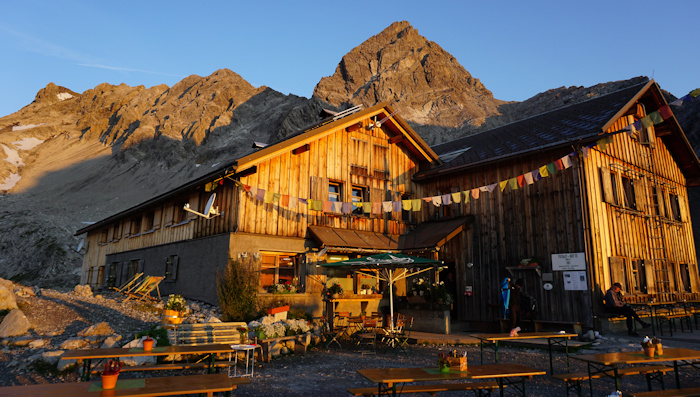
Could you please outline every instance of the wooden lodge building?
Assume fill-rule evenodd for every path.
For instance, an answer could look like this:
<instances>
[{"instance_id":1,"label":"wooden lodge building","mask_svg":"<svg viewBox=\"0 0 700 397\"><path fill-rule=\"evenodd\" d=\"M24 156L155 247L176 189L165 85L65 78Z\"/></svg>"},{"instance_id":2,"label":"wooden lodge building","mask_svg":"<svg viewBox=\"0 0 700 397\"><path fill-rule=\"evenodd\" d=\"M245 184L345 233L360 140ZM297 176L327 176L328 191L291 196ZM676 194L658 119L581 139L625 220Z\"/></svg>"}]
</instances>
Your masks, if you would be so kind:
<instances>
[{"instance_id":1,"label":"wooden lodge building","mask_svg":"<svg viewBox=\"0 0 700 397\"><path fill-rule=\"evenodd\" d=\"M264 292L272 284L290 282L299 290L282 298L318 314L323 308L322 289L331 279L356 292L365 282L375 286L376 281L323 271L317 264L380 252L400 252L443 260L455 279L455 319L488 328L500 317L500 282L506 277L525 279L525 291L537 300L537 319L580 323L596 330L603 292L614 282L620 282L629 299L700 297L700 283L686 188L700 183L700 163L654 80L484 132L430 148L392 108L382 104L366 109L352 108L282 141L258 149L195 181L75 232L88 235L82 282L96 287L121 284L137 272L166 277L160 287L162 294L179 293L188 298L216 302L216 273L233 260L252 266L260 273L261 298L280 297ZM184 210L185 204L201 213L213 193L220 214L209 219ZM399 285L396 294L405 296L407 287ZM366 310L375 310L383 302L375 301Z\"/></svg>"}]
</instances>

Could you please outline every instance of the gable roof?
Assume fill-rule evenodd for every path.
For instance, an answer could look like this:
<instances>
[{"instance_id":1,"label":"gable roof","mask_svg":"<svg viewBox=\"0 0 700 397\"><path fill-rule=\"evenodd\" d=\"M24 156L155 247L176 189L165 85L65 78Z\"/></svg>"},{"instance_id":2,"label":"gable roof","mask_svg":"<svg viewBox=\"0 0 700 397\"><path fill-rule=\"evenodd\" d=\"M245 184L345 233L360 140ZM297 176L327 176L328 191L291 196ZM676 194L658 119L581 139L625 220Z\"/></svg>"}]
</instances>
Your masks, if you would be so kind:
<instances>
[{"instance_id":1,"label":"gable roof","mask_svg":"<svg viewBox=\"0 0 700 397\"><path fill-rule=\"evenodd\" d=\"M532 154L536 152L561 148L581 146L600 139L617 119L634 109L637 101L642 102L649 113L667 104L658 85L652 79L648 82L636 85L617 91L486 131L435 146L432 149L448 161L438 168L417 173L413 179L420 180L502 160ZM690 184L695 185L700 184L700 162L674 116L655 126L656 136L662 139L673 156Z\"/></svg>"},{"instance_id":2,"label":"gable roof","mask_svg":"<svg viewBox=\"0 0 700 397\"><path fill-rule=\"evenodd\" d=\"M178 187L81 229L75 232L75 236L101 228L117 220L158 205L169 198L192 190L206 183L239 173L253 167L259 163L306 144L311 141L357 123L362 120L376 116L378 120L383 120L383 125L389 125L391 130L397 134L392 138L396 144L401 144L412 153L423 160L433 163L441 163L439 157L421 137L386 103L381 103L366 109L355 112L341 112L318 123L305 128L289 137L268 145L251 153L249 151L245 154L232 161L226 163L215 170L188 182Z\"/></svg>"}]
</instances>

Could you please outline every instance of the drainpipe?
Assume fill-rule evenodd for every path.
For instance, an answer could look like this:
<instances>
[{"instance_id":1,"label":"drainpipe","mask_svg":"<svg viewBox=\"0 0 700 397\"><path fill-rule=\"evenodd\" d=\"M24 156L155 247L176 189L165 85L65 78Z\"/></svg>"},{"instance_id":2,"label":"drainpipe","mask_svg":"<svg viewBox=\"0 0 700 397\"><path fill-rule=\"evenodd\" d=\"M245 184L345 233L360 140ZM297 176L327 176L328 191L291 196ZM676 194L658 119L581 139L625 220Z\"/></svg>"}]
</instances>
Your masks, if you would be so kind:
<instances>
[{"instance_id":1,"label":"drainpipe","mask_svg":"<svg viewBox=\"0 0 700 397\"><path fill-rule=\"evenodd\" d=\"M581 205L583 225L585 253L587 259L587 272L590 303L592 314L592 327L596 331L599 312L599 307L594 298L595 292L594 288L596 284L594 278L595 275L593 269L595 264L592 246L592 242L589 212L588 201L588 194L585 162L585 158L578 156L580 169L578 174L581 192Z\"/></svg>"}]
</instances>

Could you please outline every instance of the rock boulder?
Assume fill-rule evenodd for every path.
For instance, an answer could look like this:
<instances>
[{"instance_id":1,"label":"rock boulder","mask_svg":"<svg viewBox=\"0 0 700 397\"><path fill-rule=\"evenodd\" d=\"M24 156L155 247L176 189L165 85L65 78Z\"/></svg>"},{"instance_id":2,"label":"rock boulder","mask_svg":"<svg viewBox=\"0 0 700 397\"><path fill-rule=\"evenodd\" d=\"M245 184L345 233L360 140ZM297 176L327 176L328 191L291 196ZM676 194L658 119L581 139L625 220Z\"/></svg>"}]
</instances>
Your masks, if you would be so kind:
<instances>
[{"instance_id":1,"label":"rock boulder","mask_svg":"<svg viewBox=\"0 0 700 397\"><path fill-rule=\"evenodd\" d=\"M0 338L4 338L23 335L27 333L31 327L31 324L27 318L21 310L16 308L11 311L3 320L0 324Z\"/></svg>"},{"instance_id":2,"label":"rock boulder","mask_svg":"<svg viewBox=\"0 0 700 397\"><path fill-rule=\"evenodd\" d=\"M12 310L18 308L16 301L15 296L11 289L5 286L0 286L0 310Z\"/></svg>"}]
</instances>

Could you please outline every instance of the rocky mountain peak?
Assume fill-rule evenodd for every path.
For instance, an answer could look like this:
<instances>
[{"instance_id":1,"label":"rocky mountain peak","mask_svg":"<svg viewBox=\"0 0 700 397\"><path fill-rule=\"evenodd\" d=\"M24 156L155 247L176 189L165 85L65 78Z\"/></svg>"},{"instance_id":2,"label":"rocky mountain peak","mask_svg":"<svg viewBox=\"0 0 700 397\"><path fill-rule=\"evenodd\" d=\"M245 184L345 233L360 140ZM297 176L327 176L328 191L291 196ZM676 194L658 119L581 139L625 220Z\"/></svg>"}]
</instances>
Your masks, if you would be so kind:
<instances>
[{"instance_id":1,"label":"rocky mountain peak","mask_svg":"<svg viewBox=\"0 0 700 397\"><path fill-rule=\"evenodd\" d=\"M495 99L492 94L479 80L475 78L448 53L437 44L423 37L406 21L394 23L378 34L370 38L344 56L332 76L323 78L315 88L313 96L338 107L350 104L370 106L378 102L386 101L399 110L401 115L412 123L427 126L460 127L466 123L478 126L488 117L498 114L498 106L507 102Z\"/></svg>"},{"instance_id":2,"label":"rocky mountain peak","mask_svg":"<svg viewBox=\"0 0 700 397\"><path fill-rule=\"evenodd\" d=\"M39 104L48 104L60 102L71 98L79 96L80 94L74 92L67 88L60 86L55 85L52 81L46 87L38 91L34 99L34 103Z\"/></svg>"}]
</instances>

